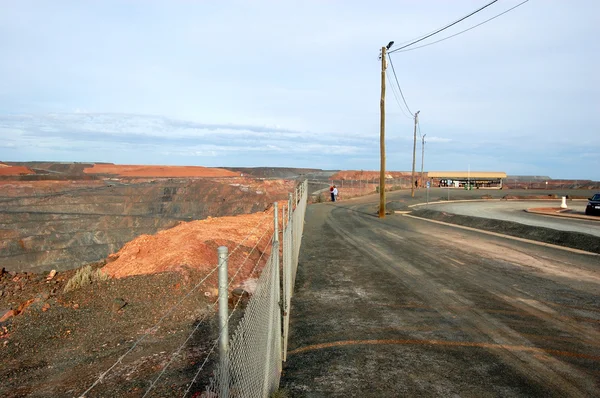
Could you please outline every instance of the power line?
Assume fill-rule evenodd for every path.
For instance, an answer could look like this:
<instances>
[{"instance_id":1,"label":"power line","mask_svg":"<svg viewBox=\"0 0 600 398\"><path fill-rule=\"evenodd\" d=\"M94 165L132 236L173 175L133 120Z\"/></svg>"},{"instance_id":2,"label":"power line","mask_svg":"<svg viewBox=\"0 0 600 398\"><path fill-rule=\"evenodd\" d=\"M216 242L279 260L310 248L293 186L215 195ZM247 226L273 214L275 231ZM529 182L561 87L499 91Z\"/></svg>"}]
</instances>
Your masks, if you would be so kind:
<instances>
[{"instance_id":1,"label":"power line","mask_svg":"<svg viewBox=\"0 0 600 398\"><path fill-rule=\"evenodd\" d=\"M398 95L396 87L393 84L389 75L386 70L386 75L394 96L398 104L401 111L404 116L410 119L412 119L412 117L406 113L406 112L400 101L399 95Z\"/></svg>"},{"instance_id":2,"label":"power line","mask_svg":"<svg viewBox=\"0 0 600 398\"><path fill-rule=\"evenodd\" d=\"M526 0L522 2L493 17L486 20L469 28L439 40L419 46L402 50L398 52L405 52L414 50L432 45L446 40L466 32L471 30L488 22L499 17L520 6L524 4L530 0Z\"/></svg>"},{"instance_id":3,"label":"power line","mask_svg":"<svg viewBox=\"0 0 600 398\"><path fill-rule=\"evenodd\" d=\"M494 0L489 3L485 5L465 16L429 34L428 34L421 38L413 41L405 45L394 50L387 52L390 54L398 51L413 45L445 30L458 23L462 21L479 12L497 2L499 0Z\"/></svg>"},{"instance_id":4,"label":"power line","mask_svg":"<svg viewBox=\"0 0 600 398\"><path fill-rule=\"evenodd\" d=\"M407 103L403 94L400 84L399 84L393 63L391 58L388 54L388 58L390 62L396 83L398 87L404 103L410 114L412 115L413 113Z\"/></svg>"}]
</instances>

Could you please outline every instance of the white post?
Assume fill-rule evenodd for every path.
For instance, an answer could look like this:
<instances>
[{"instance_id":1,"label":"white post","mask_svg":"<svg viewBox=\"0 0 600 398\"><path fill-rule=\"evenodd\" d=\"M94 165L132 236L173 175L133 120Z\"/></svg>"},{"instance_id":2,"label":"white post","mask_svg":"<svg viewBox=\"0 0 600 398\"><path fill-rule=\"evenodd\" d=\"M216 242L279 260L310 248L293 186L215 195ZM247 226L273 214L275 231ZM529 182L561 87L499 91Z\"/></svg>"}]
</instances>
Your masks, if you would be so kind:
<instances>
[{"instance_id":1,"label":"white post","mask_svg":"<svg viewBox=\"0 0 600 398\"><path fill-rule=\"evenodd\" d=\"M219 263L218 280L219 289L218 293L219 311L219 328L220 332L219 345L220 365L222 377L220 397L229 397L229 375L228 352L229 344L228 321L228 265L227 256L228 250L226 246L220 246L218 249L218 259Z\"/></svg>"},{"instance_id":2,"label":"white post","mask_svg":"<svg viewBox=\"0 0 600 398\"><path fill-rule=\"evenodd\" d=\"M568 208L566 201L566 196L562 196L562 202L560 207L564 209Z\"/></svg>"}]
</instances>

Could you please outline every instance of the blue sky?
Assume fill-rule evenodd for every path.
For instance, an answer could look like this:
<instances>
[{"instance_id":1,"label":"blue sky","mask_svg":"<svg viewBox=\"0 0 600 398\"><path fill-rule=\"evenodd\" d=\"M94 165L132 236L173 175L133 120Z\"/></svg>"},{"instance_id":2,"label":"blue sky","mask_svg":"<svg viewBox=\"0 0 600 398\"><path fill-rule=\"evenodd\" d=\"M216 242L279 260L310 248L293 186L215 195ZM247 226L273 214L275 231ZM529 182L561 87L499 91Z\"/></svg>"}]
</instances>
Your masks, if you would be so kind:
<instances>
[{"instance_id":1,"label":"blue sky","mask_svg":"<svg viewBox=\"0 0 600 398\"><path fill-rule=\"evenodd\" d=\"M487 0L357 1L109 1L0 1L0 161L39 160L218 166L268 166L379 170L379 112L380 74L379 49L393 39L398 44L430 32L485 4ZM548 175L554 178L600 179L600 2L593 0L533 0L492 21L449 40L420 49L391 55L410 110L420 110L421 133L426 134L425 170L496 170L519 175ZM403 113L388 85L386 149L388 170L411 170L413 121ZM522 0L502 0L438 36L436 40L467 28L518 4ZM420 170L420 143L416 167Z\"/></svg>"}]
</instances>

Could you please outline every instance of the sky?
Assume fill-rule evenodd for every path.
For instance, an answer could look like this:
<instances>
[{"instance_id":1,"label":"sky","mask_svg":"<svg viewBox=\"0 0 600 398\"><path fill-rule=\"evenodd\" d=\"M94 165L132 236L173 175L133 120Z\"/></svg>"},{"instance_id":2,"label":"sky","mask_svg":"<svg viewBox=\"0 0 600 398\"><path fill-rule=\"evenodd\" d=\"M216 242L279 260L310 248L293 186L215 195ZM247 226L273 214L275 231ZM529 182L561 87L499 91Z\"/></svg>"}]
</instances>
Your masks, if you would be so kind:
<instances>
[{"instance_id":1,"label":"sky","mask_svg":"<svg viewBox=\"0 0 600 398\"><path fill-rule=\"evenodd\" d=\"M391 50L447 24L486 4L489 0L299 1L196 1L188 0L18 1L0 0L0 161L62 161L246 167L270 166L330 169L379 170L381 63L378 59L381 47L394 40ZM396 73L411 114L420 110L416 170L421 171L421 134L426 134L424 170L506 171L509 175L542 175L554 178L600 179L600 2L593 0L531 0L512 11L463 34L426 47L390 54ZM391 73L386 96L386 170L411 171L415 120L394 93L395 80ZM483 11L413 47L457 33L517 5L523 0L500 0Z\"/></svg>"}]
</instances>

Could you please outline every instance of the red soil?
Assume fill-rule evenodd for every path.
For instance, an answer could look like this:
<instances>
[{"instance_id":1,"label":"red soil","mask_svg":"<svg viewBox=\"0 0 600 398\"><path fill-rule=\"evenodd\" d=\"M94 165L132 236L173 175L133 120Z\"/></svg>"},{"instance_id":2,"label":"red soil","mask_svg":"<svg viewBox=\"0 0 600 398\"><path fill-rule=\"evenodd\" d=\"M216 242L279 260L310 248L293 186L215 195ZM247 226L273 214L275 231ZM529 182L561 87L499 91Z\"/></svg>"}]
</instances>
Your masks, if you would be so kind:
<instances>
[{"instance_id":1,"label":"red soil","mask_svg":"<svg viewBox=\"0 0 600 398\"><path fill-rule=\"evenodd\" d=\"M527 210L531 211L547 213L559 213L565 211L569 209L565 209L558 207L547 207L542 208L531 208Z\"/></svg>"},{"instance_id":2,"label":"red soil","mask_svg":"<svg viewBox=\"0 0 600 398\"><path fill-rule=\"evenodd\" d=\"M182 223L176 227L151 235L143 235L126 244L118 253L109 256L107 265L102 270L112 277L119 278L135 275L150 274L168 271L183 271L187 268L210 271L218 264L217 247L223 245L228 247L230 253L229 264L230 276L241 266L241 278L248 278L257 262L264 263L270 252L270 240L273 229L273 211L270 209L265 212L227 217L216 218ZM264 251L264 256L260 260L260 255ZM239 248L232 252L239 243Z\"/></svg>"},{"instance_id":3,"label":"red soil","mask_svg":"<svg viewBox=\"0 0 600 398\"><path fill-rule=\"evenodd\" d=\"M0 175L22 175L35 174L35 172L28 168L23 166L13 166L2 164L0 164Z\"/></svg>"},{"instance_id":4,"label":"red soil","mask_svg":"<svg viewBox=\"0 0 600 398\"><path fill-rule=\"evenodd\" d=\"M89 174L106 174L117 175L127 177L168 177L172 178L183 177L235 177L240 175L238 173L227 170L218 168L210 168L198 166L159 166L137 165L94 164L93 167L84 169L84 173Z\"/></svg>"}]
</instances>

